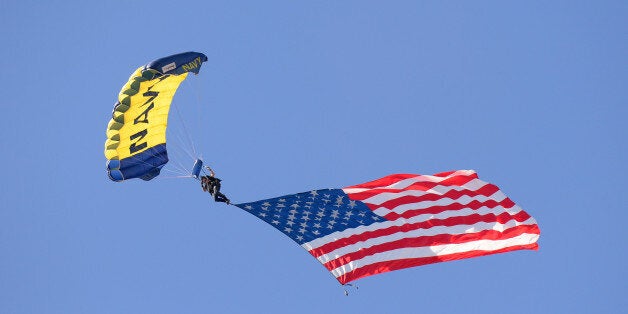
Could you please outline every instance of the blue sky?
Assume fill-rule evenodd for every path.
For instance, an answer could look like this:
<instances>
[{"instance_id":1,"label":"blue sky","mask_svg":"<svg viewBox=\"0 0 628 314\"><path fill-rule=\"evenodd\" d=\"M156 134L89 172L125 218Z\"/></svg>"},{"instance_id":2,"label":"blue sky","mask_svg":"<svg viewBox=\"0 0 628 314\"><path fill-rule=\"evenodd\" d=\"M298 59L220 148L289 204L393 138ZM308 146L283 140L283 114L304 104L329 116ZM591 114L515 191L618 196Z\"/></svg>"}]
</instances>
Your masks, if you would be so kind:
<instances>
[{"instance_id":1,"label":"blue sky","mask_svg":"<svg viewBox=\"0 0 628 314\"><path fill-rule=\"evenodd\" d=\"M628 76L628 5L625 1L439 2L407 1L139 1L7 1L0 3L0 79L3 182L0 194L0 313L487 313L619 313L628 306L626 185ZM348 186L393 173L434 173L456 169L475 169L482 179L496 184L538 221L542 233L539 252L523 251L418 267L357 280L360 289L345 297L341 286L314 258L278 231L237 208L213 203L192 179L167 179L115 183L107 180L103 150L106 126L119 90L134 69L154 59L189 50L204 52L209 58L200 75L185 83L174 99L198 151L223 179L223 191L238 203L315 189Z\"/></svg>"}]
</instances>

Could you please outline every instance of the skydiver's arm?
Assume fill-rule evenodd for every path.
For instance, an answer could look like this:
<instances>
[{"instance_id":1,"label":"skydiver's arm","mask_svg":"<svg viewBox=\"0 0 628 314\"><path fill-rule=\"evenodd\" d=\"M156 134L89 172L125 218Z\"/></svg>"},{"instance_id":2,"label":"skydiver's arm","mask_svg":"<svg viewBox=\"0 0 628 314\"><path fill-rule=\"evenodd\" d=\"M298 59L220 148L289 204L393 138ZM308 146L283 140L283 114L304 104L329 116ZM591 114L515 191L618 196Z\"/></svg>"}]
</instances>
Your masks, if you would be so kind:
<instances>
[{"instance_id":1,"label":"skydiver's arm","mask_svg":"<svg viewBox=\"0 0 628 314\"><path fill-rule=\"evenodd\" d=\"M206 166L206 168L210 173L211 177L215 177L215 172L208 166Z\"/></svg>"}]
</instances>

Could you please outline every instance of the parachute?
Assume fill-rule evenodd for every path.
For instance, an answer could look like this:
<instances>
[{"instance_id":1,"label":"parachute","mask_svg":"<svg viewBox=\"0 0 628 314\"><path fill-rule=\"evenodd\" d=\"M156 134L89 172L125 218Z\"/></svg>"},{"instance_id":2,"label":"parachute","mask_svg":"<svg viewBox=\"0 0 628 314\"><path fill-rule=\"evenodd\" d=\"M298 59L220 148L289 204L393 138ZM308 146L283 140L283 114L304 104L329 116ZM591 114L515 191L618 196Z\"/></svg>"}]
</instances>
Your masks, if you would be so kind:
<instances>
[{"instance_id":1,"label":"parachute","mask_svg":"<svg viewBox=\"0 0 628 314\"><path fill-rule=\"evenodd\" d=\"M207 56L202 53L194 52L186 52L157 59L134 71L128 81L121 89L106 131L107 136L104 153L107 160L107 170L109 178L114 181L122 181L134 178L140 178L147 181L152 179L159 175L162 167L169 161L166 146L166 130L171 102L179 86L190 72L198 74L203 62L207 61Z\"/></svg>"}]
</instances>

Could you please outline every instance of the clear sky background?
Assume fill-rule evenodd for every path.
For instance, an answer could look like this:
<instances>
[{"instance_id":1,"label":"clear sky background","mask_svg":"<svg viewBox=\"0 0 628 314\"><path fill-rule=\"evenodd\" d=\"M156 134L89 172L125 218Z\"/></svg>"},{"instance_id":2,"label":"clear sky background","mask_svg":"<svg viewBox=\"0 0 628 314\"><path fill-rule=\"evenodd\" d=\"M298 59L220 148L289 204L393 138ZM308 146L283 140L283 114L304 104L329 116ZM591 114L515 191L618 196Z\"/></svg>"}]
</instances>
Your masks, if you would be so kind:
<instances>
[{"instance_id":1,"label":"clear sky background","mask_svg":"<svg viewBox=\"0 0 628 314\"><path fill-rule=\"evenodd\" d=\"M180 1L53 1L7 0L0 2L0 82L2 187L0 191L0 313L622 313L628 306L627 148L628 86L628 1ZM475 169L482 179L499 185L506 194L537 219L542 232L539 251L522 251L412 268L361 279L349 296L321 264L280 232L238 208L214 203L193 179L163 179L114 183L106 177L104 151L105 131L117 94L134 69L156 58L186 51L200 51L210 57L199 75L186 80L174 101L198 151L223 179L223 191L237 203L316 189L349 186L393 173L431 174L456 169Z\"/></svg>"}]
</instances>

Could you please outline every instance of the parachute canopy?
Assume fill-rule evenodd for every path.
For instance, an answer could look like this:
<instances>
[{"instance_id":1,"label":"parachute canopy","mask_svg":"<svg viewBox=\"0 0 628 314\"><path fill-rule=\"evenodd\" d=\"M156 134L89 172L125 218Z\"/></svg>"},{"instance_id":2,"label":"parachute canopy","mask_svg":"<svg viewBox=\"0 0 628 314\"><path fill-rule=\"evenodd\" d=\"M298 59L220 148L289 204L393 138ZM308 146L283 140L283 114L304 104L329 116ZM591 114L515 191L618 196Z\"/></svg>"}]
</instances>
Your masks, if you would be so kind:
<instances>
[{"instance_id":1,"label":"parachute canopy","mask_svg":"<svg viewBox=\"0 0 628 314\"><path fill-rule=\"evenodd\" d=\"M186 79L189 72L199 73L202 63L208 60L205 54L195 52L186 52L158 59L151 62L134 71L128 81L122 88L113 109L112 117L107 128L107 137L104 154L107 159L107 169L110 180L121 181L134 178L140 178L144 180L150 180L159 175L161 169L168 161L166 146L166 130L170 106L174 95L182 81Z\"/></svg>"}]
</instances>

